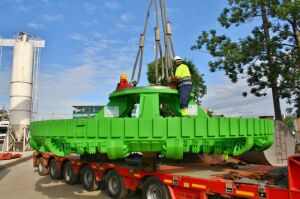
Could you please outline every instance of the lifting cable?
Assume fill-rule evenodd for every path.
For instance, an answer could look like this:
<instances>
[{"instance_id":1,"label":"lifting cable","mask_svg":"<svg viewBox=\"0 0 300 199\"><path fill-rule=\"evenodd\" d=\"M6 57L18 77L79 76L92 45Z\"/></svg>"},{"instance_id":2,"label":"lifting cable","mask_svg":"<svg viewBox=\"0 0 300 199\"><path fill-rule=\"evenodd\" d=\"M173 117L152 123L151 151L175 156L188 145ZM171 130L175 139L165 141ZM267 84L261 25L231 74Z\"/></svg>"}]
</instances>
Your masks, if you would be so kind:
<instances>
[{"instance_id":1,"label":"lifting cable","mask_svg":"<svg viewBox=\"0 0 300 199\"><path fill-rule=\"evenodd\" d=\"M162 7L165 5L163 1L162 3L162 0L160 0L160 5L161 15L163 27L164 36L165 52L165 57L166 69L165 67L166 76L164 77L168 78L169 77L169 73L168 70L170 62L169 61L168 43L168 41L166 37L166 31L167 33L166 26L166 20L165 11L164 13L165 9Z\"/></svg>"},{"instance_id":2,"label":"lifting cable","mask_svg":"<svg viewBox=\"0 0 300 199\"><path fill-rule=\"evenodd\" d=\"M169 74L174 76L173 59L171 58L176 56L174 46L172 39L171 24L169 20L168 22L166 11L166 0L155 0L156 21L156 25L154 29L155 35L155 69L156 83L158 84L164 79L169 77ZM147 13L143 32L140 36L139 47L133 69L131 78L131 82L135 87L139 82L142 69L144 49L145 43L145 37L149 20L151 8L153 4L153 0L150 0L150 2ZM159 13L158 4L160 7L160 12L163 31L164 36L165 58L164 60L163 58L162 48L160 40L159 21ZM158 75L158 52L161 63L161 76ZM136 67L139 62L139 66L137 80L134 80L136 71ZM171 56L172 52L172 57Z\"/></svg>"},{"instance_id":3,"label":"lifting cable","mask_svg":"<svg viewBox=\"0 0 300 199\"><path fill-rule=\"evenodd\" d=\"M154 30L155 32L155 38L156 42L155 51L155 70L156 84L159 84L162 79L163 79L164 75L164 63L162 51L162 47L160 41L159 21L158 10L158 5L157 0L155 0L156 19L156 26ZM158 77L158 49L160 54L161 68L161 75L162 76Z\"/></svg>"},{"instance_id":4,"label":"lifting cable","mask_svg":"<svg viewBox=\"0 0 300 199\"><path fill-rule=\"evenodd\" d=\"M160 0L160 5L161 15L163 26L164 35L165 51L165 74L164 78L168 78L169 76L169 72L173 77L173 59L171 58L176 56L175 53L175 52L172 39L171 24L168 20L167 18L166 5L166 0ZM171 45L172 55L172 57L170 56L170 52L169 47ZM170 45L169 44L170 42Z\"/></svg>"},{"instance_id":5,"label":"lifting cable","mask_svg":"<svg viewBox=\"0 0 300 199\"><path fill-rule=\"evenodd\" d=\"M139 50L138 51L135 62L132 74L131 81L132 83L134 80L134 79L136 68L138 61L140 61L139 66L138 77L135 83L135 85L139 83L141 73L143 57L144 48L145 40L145 36L149 19L150 15L150 11L153 3L153 0L151 0L148 9L146 19L144 27L144 31L143 32L140 36Z\"/></svg>"}]
</instances>

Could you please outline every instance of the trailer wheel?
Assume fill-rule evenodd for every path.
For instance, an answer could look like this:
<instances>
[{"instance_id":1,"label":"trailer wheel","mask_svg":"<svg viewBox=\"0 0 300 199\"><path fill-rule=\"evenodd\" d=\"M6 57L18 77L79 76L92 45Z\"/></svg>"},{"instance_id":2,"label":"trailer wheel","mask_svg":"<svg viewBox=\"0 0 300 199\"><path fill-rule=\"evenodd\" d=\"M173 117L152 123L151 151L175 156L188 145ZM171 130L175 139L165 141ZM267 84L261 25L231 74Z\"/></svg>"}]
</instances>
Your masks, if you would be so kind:
<instances>
[{"instance_id":1,"label":"trailer wheel","mask_svg":"<svg viewBox=\"0 0 300 199\"><path fill-rule=\"evenodd\" d=\"M40 157L38 161L38 172L40 176L44 176L49 174L49 168L45 166L43 159L43 157Z\"/></svg>"},{"instance_id":2,"label":"trailer wheel","mask_svg":"<svg viewBox=\"0 0 300 199\"><path fill-rule=\"evenodd\" d=\"M128 195L128 191L125 186L124 182L122 178L118 173L116 170L112 170L107 174L106 179L106 189L110 197L111 196L113 198L117 198L119 199L124 198Z\"/></svg>"},{"instance_id":3,"label":"trailer wheel","mask_svg":"<svg viewBox=\"0 0 300 199\"><path fill-rule=\"evenodd\" d=\"M79 176L77 175L79 174L75 175L74 170L70 162L66 162L66 163L63 168L63 177L66 183L70 185L73 185L78 183Z\"/></svg>"},{"instance_id":4,"label":"trailer wheel","mask_svg":"<svg viewBox=\"0 0 300 199\"><path fill-rule=\"evenodd\" d=\"M50 177L53 179L60 179L62 176L62 170L57 167L55 159L52 159L50 162L49 169Z\"/></svg>"},{"instance_id":5,"label":"trailer wheel","mask_svg":"<svg viewBox=\"0 0 300 199\"><path fill-rule=\"evenodd\" d=\"M94 172L90 166L86 166L83 168L82 175L82 183L85 190L89 191L93 191L98 189L98 185L95 179L95 175Z\"/></svg>"},{"instance_id":6,"label":"trailer wheel","mask_svg":"<svg viewBox=\"0 0 300 199\"><path fill-rule=\"evenodd\" d=\"M149 177L144 183L142 189L142 198L145 199L171 199L167 186L163 184L160 180L154 177Z\"/></svg>"}]
</instances>

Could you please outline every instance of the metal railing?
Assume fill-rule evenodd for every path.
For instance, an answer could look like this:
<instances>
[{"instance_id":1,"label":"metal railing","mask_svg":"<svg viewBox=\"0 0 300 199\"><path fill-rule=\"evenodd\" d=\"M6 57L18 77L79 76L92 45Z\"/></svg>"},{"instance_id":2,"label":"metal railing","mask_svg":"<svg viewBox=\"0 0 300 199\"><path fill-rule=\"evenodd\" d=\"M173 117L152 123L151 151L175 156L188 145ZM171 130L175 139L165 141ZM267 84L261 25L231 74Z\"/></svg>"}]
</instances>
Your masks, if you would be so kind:
<instances>
[{"instance_id":1,"label":"metal railing","mask_svg":"<svg viewBox=\"0 0 300 199\"><path fill-rule=\"evenodd\" d=\"M11 128L8 128L7 133L5 134L0 135L0 141L4 141L3 142L1 149L1 152L11 151L15 151L16 149L16 144L22 144L21 147L22 145L21 151L25 151L28 149L29 145L28 140L29 142L30 130L29 132L28 128L23 128L23 137L21 141L17 141L14 136Z\"/></svg>"}]
</instances>

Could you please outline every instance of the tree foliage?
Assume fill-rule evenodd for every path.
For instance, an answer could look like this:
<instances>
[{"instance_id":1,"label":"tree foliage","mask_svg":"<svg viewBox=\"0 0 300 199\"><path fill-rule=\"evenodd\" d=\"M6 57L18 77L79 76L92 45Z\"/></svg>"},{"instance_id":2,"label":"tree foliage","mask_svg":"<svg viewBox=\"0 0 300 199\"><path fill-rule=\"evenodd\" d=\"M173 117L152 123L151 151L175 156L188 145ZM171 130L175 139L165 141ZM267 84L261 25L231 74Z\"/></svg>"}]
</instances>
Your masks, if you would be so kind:
<instances>
[{"instance_id":1,"label":"tree foliage","mask_svg":"<svg viewBox=\"0 0 300 199\"><path fill-rule=\"evenodd\" d=\"M195 102L199 105L201 104L201 98L206 94L207 90L203 77L203 74L200 74L197 69L195 65L192 61L188 60L183 60L183 62L182 63L187 65L188 66L192 77L191 76L192 82L192 93L194 94L194 98ZM155 61L152 62L148 64L148 69L147 74L148 80L150 84L156 84L155 65ZM159 59L158 64L158 75L160 78L161 74L161 63ZM168 84L165 78L164 80L161 80L161 85L167 86ZM173 74L175 74L175 70L174 68Z\"/></svg>"},{"instance_id":2,"label":"tree foliage","mask_svg":"<svg viewBox=\"0 0 300 199\"><path fill-rule=\"evenodd\" d=\"M249 23L255 20L261 24L254 26L252 32L244 38L234 41L229 37L225 35L218 35L215 30L203 31L201 35L198 37L197 42L192 48L193 50L206 48L214 58L213 60L208 63L211 73L219 70L224 71L231 81L235 83L242 78L246 79L249 87L251 87L251 93L258 97L267 95L267 89L271 88L276 119L281 119L281 114L279 98L285 98L299 107L299 73L299 43L297 35L299 32L299 14L300 12L299 1L283 0L228 0L229 6L225 8L218 18L219 23L227 29ZM246 91L242 95L247 96Z\"/></svg>"},{"instance_id":3,"label":"tree foliage","mask_svg":"<svg viewBox=\"0 0 300 199\"><path fill-rule=\"evenodd\" d=\"M281 39L281 44L284 49L278 57L282 64L282 77L279 84L280 85L281 97L287 99L289 104L293 104L296 109L296 115L300 118L300 1L288 0L273 0L272 4L269 5L271 12L271 16L278 21L274 26L277 30Z\"/></svg>"}]
</instances>

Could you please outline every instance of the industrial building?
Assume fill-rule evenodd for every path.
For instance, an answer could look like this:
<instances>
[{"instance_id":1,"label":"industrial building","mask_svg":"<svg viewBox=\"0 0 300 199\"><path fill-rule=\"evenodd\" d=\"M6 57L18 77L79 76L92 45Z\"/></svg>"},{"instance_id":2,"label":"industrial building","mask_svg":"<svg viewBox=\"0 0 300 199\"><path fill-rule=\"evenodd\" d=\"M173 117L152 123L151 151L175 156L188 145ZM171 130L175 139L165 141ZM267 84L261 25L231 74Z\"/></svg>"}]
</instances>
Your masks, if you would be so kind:
<instances>
[{"instance_id":1,"label":"industrial building","mask_svg":"<svg viewBox=\"0 0 300 199\"><path fill-rule=\"evenodd\" d=\"M98 112L105 107L102 105L73 105L73 118L88 118L95 117Z\"/></svg>"}]
</instances>

